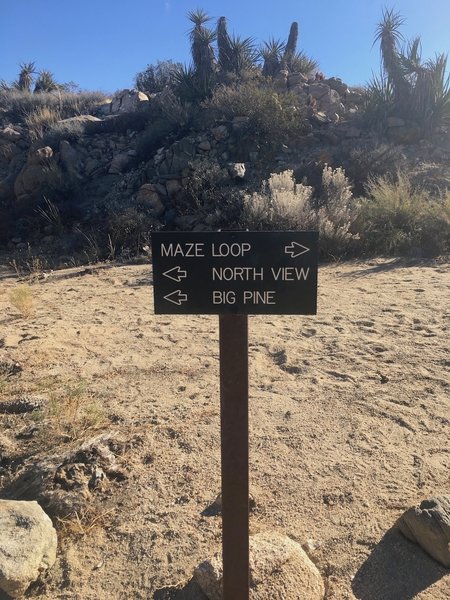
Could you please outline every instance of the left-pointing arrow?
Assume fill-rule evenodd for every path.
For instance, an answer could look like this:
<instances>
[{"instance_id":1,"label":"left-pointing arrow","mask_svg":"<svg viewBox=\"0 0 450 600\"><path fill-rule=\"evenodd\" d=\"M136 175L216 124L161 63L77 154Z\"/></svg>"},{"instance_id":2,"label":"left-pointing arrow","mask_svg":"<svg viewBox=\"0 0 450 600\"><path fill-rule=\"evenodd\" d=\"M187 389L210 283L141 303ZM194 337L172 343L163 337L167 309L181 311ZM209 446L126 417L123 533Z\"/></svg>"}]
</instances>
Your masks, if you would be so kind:
<instances>
[{"instance_id":1,"label":"left-pointing arrow","mask_svg":"<svg viewBox=\"0 0 450 600\"><path fill-rule=\"evenodd\" d=\"M163 297L168 301L171 302L179 306L183 302L187 301L187 294L183 294L180 290L177 290Z\"/></svg>"},{"instance_id":2,"label":"left-pointing arrow","mask_svg":"<svg viewBox=\"0 0 450 600\"><path fill-rule=\"evenodd\" d=\"M179 283L182 279L187 277L187 271L183 270L182 270L180 266L176 266L164 272L163 275Z\"/></svg>"}]
</instances>

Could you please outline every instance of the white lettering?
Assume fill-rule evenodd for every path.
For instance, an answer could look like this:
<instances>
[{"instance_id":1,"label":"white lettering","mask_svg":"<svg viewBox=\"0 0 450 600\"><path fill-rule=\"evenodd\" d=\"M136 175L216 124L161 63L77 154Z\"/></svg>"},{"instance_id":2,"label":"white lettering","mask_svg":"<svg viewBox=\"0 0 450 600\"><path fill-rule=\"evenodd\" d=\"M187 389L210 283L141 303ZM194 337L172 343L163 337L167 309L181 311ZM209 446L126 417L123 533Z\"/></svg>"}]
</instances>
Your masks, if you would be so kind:
<instances>
[{"instance_id":1,"label":"white lettering","mask_svg":"<svg viewBox=\"0 0 450 600\"><path fill-rule=\"evenodd\" d=\"M213 281L219 280L220 281L248 281L263 280L264 276L264 272L263 267L259 268L249 267L213 267L212 272L212 277Z\"/></svg>"},{"instance_id":2,"label":"white lettering","mask_svg":"<svg viewBox=\"0 0 450 600\"><path fill-rule=\"evenodd\" d=\"M236 300L235 296L235 292L231 291L213 291L213 304L235 304Z\"/></svg>"},{"instance_id":3,"label":"white lettering","mask_svg":"<svg viewBox=\"0 0 450 600\"><path fill-rule=\"evenodd\" d=\"M310 268L284 267L277 268L279 269L271 268L272 275L276 281L280 280L285 281L296 281L307 280L309 273Z\"/></svg>"},{"instance_id":4,"label":"white lettering","mask_svg":"<svg viewBox=\"0 0 450 600\"><path fill-rule=\"evenodd\" d=\"M179 243L176 244L170 243L167 245L163 243L161 245L161 256L176 257L174 256L197 257L204 257L204 243L187 243L183 245Z\"/></svg>"},{"instance_id":5,"label":"white lettering","mask_svg":"<svg viewBox=\"0 0 450 600\"><path fill-rule=\"evenodd\" d=\"M213 242L212 247L212 257L225 257L229 256L238 257L243 256L250 251L251 247L250 243L231 243L233 244L222 243L217 246Z\"/></svg>"},{"instance_id":6,"label":"white lettering","mask_svg":"<svg viewBox=\"0 0 450 600\"><path fill-rule=\"evenodd\" d=\"M244 304L268 304L272 305L276 304L275 297L275 291L265 291L261 292L257 291L243 291Z\"/></svg>"}]
</instances>

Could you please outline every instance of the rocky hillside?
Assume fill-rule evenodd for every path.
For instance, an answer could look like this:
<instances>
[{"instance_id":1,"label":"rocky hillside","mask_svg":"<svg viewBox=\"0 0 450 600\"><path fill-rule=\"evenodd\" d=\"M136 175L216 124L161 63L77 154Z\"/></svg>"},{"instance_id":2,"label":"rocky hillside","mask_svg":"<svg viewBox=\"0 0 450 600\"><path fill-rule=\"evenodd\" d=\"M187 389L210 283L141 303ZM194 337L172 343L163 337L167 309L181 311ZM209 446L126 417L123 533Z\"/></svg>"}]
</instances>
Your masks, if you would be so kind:
<instances>
[{"instance_id":1,"label":"rocky hillside","mask_svg":"<svg viewBox=\"0 0 450 600\"><path fill-rule=\"evenodd\" d=\"M281 70L269 87L254 82L221 90L211 100L187 109L169 90L150 95L136 90L124 90L91 105L88 113L46 121L45 107L40 109L41 121L25 118L5 101L0 117L0 204L3 215L0 231L0 242L11 251L23 251L31 244L64 260L83 251L105 255L105 246L111 254L134 251L145 244L151 231L163 227L198 230L238 225L243 193L254 192L271 173L291 169L298 180L320 189L320 175L325 165L344 168L356 195L361 194L369 176L395 172L396 168L405 167L432 190L445 190L449 183L447 166L450 158L450 140L447 129L442 128L431 138L424 140L414 123L398 117L387 118L382 129L374 127L366 116L364 91L348 87L340 78L309 77Z\"/></svg>"}]
</instances>

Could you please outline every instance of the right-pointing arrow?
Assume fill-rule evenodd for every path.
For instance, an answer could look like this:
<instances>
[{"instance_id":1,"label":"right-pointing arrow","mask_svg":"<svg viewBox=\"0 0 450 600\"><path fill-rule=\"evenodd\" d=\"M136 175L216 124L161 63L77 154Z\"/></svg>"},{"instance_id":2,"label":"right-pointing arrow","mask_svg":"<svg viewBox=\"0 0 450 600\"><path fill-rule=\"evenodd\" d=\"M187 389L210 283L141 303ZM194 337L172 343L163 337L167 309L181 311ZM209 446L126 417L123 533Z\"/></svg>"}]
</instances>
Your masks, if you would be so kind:
<instances>
[{"instance_id":1,"label":"right-pointing arrow","mask_svg":"<svg viewBox=\"0 0 450 600\"><path fill-rule=\"evenodd\" d=\"M163 275L179 283L182 279L187 277L187 271L183 270L182 270L180 266L176 266L164 272L163 271Z\"/></svg>"},{"instance_id":2,"label":"right-pointing arrow","mask_svg":"<svg viewBox=\"0 0 450 600\"><path fill-rule=\"evenodd\" d=\"M181 290L177 290L165 296L164 295L164 299L179 306L184 302L187 301L187 294L182 294Z\"/></svg>"},{"instance_id":3,"label":"right-pointing arrow","mask_svg":"<svg viewBox=\"0 0 450 600\"><path fill-rule=\"evenodd\" d=\"M291 258L295 258L311 250L307 247L302 245L296 242L292 242L289 246L285 246L285 253L290 254Z\"/></svg>"}]
</instances>

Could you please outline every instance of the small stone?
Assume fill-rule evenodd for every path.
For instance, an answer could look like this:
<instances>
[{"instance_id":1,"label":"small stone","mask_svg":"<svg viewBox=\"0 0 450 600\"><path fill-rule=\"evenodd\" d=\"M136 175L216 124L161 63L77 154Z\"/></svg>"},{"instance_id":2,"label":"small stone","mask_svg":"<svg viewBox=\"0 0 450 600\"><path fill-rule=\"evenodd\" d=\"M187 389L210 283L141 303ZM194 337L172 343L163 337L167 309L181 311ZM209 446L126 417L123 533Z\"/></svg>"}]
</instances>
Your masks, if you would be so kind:
<instances>
[{"instance_id":1,"label":"small stone","mask_svg":"<svg viewBox=\"0 0 450 600\"><path fill-rule=\"evenodd\" d=\"M198 148L203 151L210 151L211 149L211 145L209 141L208 140L204 140L206 141L203 141L198 144Z\"/></svg>"},{"instance_id":2,"label":"small stone","mask_svg":"<svg viewBox=\"0 0 450 600\"><path fill-rule=\"evenodd\" d=\"M229 165L228 170L230 176L236 178L241 179L245 178L246 168L244 163L233 163Z\"/></svg>"},{"instance_id":3,"label":"small stone","mask_svg":"<svg viewBox=\"0 0 450 600\"><path fill-rule=\"evenodd\" d=\"M445 567L450 568L450 496L439 496L421 502L420 506L408 509L398 520L397 525L402 534L410 540L416 543L431 556Z\"/></svg>"}]
</instances>

